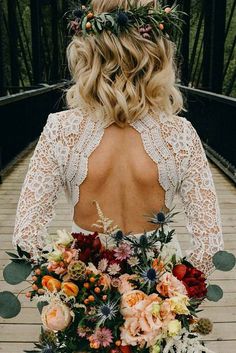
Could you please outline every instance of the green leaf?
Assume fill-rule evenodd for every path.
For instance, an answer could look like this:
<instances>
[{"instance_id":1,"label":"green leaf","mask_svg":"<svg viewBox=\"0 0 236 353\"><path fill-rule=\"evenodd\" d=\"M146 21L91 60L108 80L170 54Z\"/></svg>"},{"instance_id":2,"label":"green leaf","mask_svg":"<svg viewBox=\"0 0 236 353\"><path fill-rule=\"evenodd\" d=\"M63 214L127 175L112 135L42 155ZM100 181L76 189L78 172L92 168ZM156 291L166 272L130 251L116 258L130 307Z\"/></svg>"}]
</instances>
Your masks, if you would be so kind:
<instances>
[{"instance_id":1,"label":"green leaf","mask_svg":"<svg viewBox=\"0 0 236 353\"><path fill-rule=\"evenodd\" d=\"M15 258L19 258L17 254L10 252L6 251L6 255L7 254L11 257Z\"/></svg>"},{"instance_id":2,"label":"green leaf","mask_svg":"<svg viewBox=\"0 0 236 353\"><path fill-rule=\"evenodd\" d=\"M217 285L209 285L207 288L207 298L208 300L216 302L220 300L223 296L223 290Z\"/></svg>"},{"instance_id":3,"label":"green leaf","mask_svg":"<svg viewBox=\"0 0 236 353\"><path fill-rule=\"evenodd\" d=\"M21 304L17 297L12 293L8 291L3 291L5 292L0 292L0 316L3 318L12 318L18 315L21 309Z\"/></svg>"},{"instance_id":4,"label":"green leaf","mask_svg":"<svg viewBox=\"0 0 236 353\"><path fill-rule=\"evenodd\" d=\"M17 251L20 257L23 257L23 252L19 245L17 243Z\"/></svg>"},{"instance_id":5,"label":"green leaf","mask_svg":"<svg viewBox=\"0 0 236 353\"><path fill-rule=\"evenodd\" d=\"M86 29L87 17L85 16L82 21L81 28L82 26L82 30L84 34L87 34Z\"/></svg>"},{"instance_id":6,"label":"green leaf","mask_svg":"<svg viewBox=\"0 0 236 353\"><path fill-rule=\"evenodd\" d=\"M40 315L42 312L42 310L44 306L48 305L48 302L46 301L42 301L37 303L37 307L39 311Z\"/></svg>"},{"instance_id":7,"label":"green leaf","mask_svg":"<svg viewBox=\"0 0 236 353\"><path fill-rule=\"evenodd\" d=\"M219 251L213 255L213 263L217 270L225 271L229 271L233 269L236 263L236 260L235 255L226 251Z\"/></svg>"},{"instance_id":8,"label":"green leaf","mask_svg":"<svg viewBox=\"0 0 236 353\"><path fill-rule=\"evenodd\" d=\"M96 21L96 25L100 31L102 31L102 27L100 22L98 21Z\"/></svg>"},{"instance_id":9,"label":"green leaf","mask_svg":"<svg viewBox=\"0 0 236 353\"><path fill-rule=\"evenodd\" d=\"M19 263L17 262L13 262L9 264L4 268L3 272L3 276L6 282L13 285L20 283L26 280L30 274L32 270L31 265L25 261L23 262L22 261Z\"/></svg>"}]
</instances>

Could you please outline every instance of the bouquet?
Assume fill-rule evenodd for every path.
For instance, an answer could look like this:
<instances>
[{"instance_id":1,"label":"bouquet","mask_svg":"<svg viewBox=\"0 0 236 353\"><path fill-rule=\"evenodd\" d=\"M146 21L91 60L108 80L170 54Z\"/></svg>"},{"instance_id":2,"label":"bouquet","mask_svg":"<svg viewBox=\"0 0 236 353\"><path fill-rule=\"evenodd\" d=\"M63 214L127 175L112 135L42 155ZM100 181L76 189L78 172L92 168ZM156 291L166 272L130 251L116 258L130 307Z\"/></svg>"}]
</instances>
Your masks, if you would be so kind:
<instances>
[{"instance_id":1,"label":"bouquet","mask_svg":"<svg viewBox=\"0 0 236 353\"><path fill-rule=\"evenodd\" d=\"M100 219L95 226L104 231L85 235L81 233L69 233L64 230L58 230L56 235L50 239L44 249L40 249L40 255L33 257L18 246L18 254L10 253L12 262L4 269L4 278L8 283L17 284L32 275L31 290L25 295L31 300L36 300L43 324L39 341L33 350L24 352L65 353L90 352L117 353L130 353L134 352L151 353L185 353L210 352L200 340L199 335L211 333L213 323L207 318L198 318L199 306L206 299L216 301L224 294L219 286L209 284L203 273L184 258L176 256L176 250L170 245L175 230L166 230L166 225L173 220L174 213L165 214L161 212L154 214L149 221L156 225L156 229L149 236L145 232L138 238L130 234L126 234L112 225L112 221L105 217L97 204ZM0 292L1 316L5 318L16 316L20 310L20 301L12 292ZM225 251L220 251L213 256L213 262L216 268L225 271L231 270L235 264L235 256Z\"/></svg>"}]
</instances>

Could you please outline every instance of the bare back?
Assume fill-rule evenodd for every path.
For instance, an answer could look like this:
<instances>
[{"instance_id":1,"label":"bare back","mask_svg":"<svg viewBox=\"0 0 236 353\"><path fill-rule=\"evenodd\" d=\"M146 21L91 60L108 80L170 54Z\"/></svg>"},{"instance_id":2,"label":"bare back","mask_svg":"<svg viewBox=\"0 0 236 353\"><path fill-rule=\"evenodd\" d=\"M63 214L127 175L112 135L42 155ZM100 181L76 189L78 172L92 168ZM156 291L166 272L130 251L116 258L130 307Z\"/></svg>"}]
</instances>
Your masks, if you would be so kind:
<instances>
[{"instance_id":1,"label":"bare back","mask_svg":"<svg viewBox=\"0 0 236 353\"><path fill-rule=\"evenodd\" d=\"M123 231L127 232L140 233L144 231L154 229L154 227L144 216L153 211L166 210L164 203L165 196L165 192L158 182L158 173L157 166L145 152L140 134L130 126L124 128L120 128L116 125L112 123L105 131L101 142L94 152L90 156L88 162L88 173L86 178L80 187L80 201L74 206L74 222L84 229L91 230L96 230L92 225L98 218L96 209L93 204L93 200L97 200L106 216L113 220Z\"/></svg>"}]
</instances>

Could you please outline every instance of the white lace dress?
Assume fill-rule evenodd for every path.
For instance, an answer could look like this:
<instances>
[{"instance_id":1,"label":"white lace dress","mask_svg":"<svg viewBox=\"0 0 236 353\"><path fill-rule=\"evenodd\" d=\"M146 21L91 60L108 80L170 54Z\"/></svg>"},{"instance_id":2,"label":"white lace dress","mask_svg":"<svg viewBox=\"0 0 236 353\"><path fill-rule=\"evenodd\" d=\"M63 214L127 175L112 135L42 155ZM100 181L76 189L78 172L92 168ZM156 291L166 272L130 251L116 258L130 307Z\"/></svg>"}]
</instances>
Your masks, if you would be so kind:
<instances>
[{"instance_id":1,"label":"white lace dress","mask_svg":"<svg viewBox=\"0 0 236 353\"><path fill-rule=\"evenodd\" d=\"M55 214L55 204L59 194L64 189L68 200L73 208L79 200L79 192L80 186L87 176L89 157L99 144L103 136L105 128L112 122L102 121L93 121L91 115L81 108L77 108L50 114L29 163L29 168L23 184L17 208L13 239L13 245L19 244L23 249L31 252L44 245L44 236L47 232L47 227ZM193 247L188 251L190 261L208 275L212 269L211 257L214 253L223 248L223 243L220 213L216 194L209 165L198 134L189 121L184 118L175 116L170 118L162 112L158 114L151 112L144 117L130 124L141 136L145 150L150 157L157 165L157 179L165 191L165 206L171 210L174 196L177 192L180 196L186 216L186 223L187 229L193 240Z\"/></svg>"}]
</instances>

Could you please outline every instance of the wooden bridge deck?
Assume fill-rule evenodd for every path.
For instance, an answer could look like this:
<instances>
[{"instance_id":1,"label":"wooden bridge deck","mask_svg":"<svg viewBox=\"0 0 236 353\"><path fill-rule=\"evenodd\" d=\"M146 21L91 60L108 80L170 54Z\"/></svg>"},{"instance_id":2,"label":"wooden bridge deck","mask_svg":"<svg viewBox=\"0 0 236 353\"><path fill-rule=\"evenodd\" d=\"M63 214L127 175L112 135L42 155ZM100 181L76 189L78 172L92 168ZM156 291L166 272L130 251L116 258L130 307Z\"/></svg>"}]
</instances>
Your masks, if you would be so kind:
<instances>
[{"instance_id":1,"label":"wooden bridge deck","mask_svg":"<svg viewBox=\"0 0 236 353\"><path fill-rule=\"evenodd\" d=\"M211 335L207 336L207 346L218 353L236 353L236 270L229 273L215 272L212 277L215 283L222 285L224 292L224 298L218 303L204 303L205 308L203 316L208 316L214 321L214 329ZM0 290L13 290L17 293L28 285L22 284L18 286L10 286L3 282L2 270L7 261L8 257L5 253L5 250L12 250L11 240L15 217L16 207L20 191L32 151L27 156L21 160L0 186L0 281ZM9 320L0 319L0 352L5 353L21 353L25 349L32 349L34 341L37 341L40 330L40 317L33 303L31 303L26 299L23 291L20 297L23 304L23 310L17 317ZM225 248L236 253L236 187L213 165L211 165L213 175L219 199L222 217L225 242ZM64 195L61 195L56 207L56 216L49 228L49 232L54 232L60 228L71 229L71 224L72 216L68 206ZM183 214L179 214L176 218L176 222L175 227L183 248L188 247L188 236L184 224L184 218ZM181 208L177 201L178 208Z\"/></svg>"}]
</instances>

